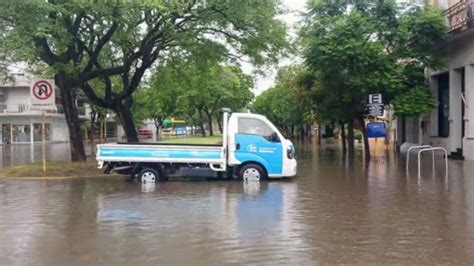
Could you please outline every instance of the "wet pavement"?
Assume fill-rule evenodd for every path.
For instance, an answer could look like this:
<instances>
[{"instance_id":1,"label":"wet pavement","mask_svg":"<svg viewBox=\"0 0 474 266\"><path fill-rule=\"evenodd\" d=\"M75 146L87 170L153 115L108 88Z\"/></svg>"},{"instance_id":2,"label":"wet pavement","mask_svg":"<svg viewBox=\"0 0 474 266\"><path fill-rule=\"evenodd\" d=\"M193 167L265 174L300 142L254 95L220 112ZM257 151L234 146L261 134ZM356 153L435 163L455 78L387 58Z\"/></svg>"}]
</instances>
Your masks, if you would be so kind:
<instances>
[{"instance_id":1,"label":"wet pavement","mask_svg":"<svg viewBox=\"0 0 474 266\"><path fill-rule=\"evenodd\" d=\"M332 146L317 148L311 144L298 144L298 176L287 180L245 184L240 181L171 181L147 186L114 177L103 179L81 179L58 181L26 181L0 180L0 265L146 265L169 264L201 265L228 264L311 264L316 263L371 264L474 264L474 163L451 161L449 177L445 180L442 159L437 159L437 173L433 177L427 160L420 180L416 176L416 169L412 168L413 175L406 176L403 162L388 152L389 157L377 157L365 168L360 160L353 165L342 163L340 150Z\"/></svg>"}]
</instances>

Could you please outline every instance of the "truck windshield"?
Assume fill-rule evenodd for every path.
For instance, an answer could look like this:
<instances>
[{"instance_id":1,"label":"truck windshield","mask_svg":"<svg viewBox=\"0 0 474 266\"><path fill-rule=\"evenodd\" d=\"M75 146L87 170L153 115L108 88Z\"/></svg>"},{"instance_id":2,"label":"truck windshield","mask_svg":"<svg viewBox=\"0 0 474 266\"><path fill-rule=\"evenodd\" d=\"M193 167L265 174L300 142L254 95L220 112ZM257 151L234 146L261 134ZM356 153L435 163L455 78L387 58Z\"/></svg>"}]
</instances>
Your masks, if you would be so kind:
<instances>
[{"instance_id":1,"label":"truck windshield","mask_svg":"<svg viewBox=\"0 0 474 266\"><path fill-rule=\"evenodd\" d=\"M240 117L239 119L238 117L238 132L241 134L248 134L259 135L269 140L271 140L275 134L274 130L265 122L259 119L255 118Z\"/></svg>"}]
</instances>

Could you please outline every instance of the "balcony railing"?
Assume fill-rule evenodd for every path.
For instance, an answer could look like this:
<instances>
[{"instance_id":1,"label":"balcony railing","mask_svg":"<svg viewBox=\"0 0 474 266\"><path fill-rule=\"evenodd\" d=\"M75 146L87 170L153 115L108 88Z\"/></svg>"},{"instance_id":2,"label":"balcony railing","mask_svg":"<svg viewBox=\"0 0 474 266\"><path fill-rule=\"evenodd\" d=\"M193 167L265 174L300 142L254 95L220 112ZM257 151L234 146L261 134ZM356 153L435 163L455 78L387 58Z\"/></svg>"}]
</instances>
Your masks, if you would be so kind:
<instances>
[{"instance_id":1,"label":"balcony railing","mask_svg":"<svg viewBox=\"0 0 474 266\"><path fill-rule=\"evenodd\" d=\"M86 108L84 107L77 107L78 114L84 116L86 115ZM63 114L65 113L64 107L61 105L56 105L57 107L58 113Z\"/></svg>"},{"instance_id":2,"label":"balcony railing","mask_svg":"<svg viewBox=\"0 0 474 266\"><path fill-rule=\"evenodd\" d=\"M26 112L30 110L30 108L29 104L0 104L0 113L21 113Z\"/></svg>"},{"instance_id":3,"label":"balcony railing","mask_svg":"<svg viewBox=\"0 0 474 266\"><path fill-rule=\"evenodd\" d=\"M448 21L448 26L449 32L460 31L458 30L463 30L469 27L474 26L474 0L460 0L459 2L453 5L447 9L443 12L446 17Z\"/></svg>"},{"instance_id":4,"label":"balcony railing","mask_svg":"<svg viewBox=\"0 0 474 266\"><path fill-rule=\"evenodd\" d=\"M10 104L0 103L0 114L16 114L21 113L38 112L37 109L32 108L31 105L26 103L22 104ZM54 109L50 110L45 111L48 113L59 113L57 109Z\"/></svg>"}]
</instances>

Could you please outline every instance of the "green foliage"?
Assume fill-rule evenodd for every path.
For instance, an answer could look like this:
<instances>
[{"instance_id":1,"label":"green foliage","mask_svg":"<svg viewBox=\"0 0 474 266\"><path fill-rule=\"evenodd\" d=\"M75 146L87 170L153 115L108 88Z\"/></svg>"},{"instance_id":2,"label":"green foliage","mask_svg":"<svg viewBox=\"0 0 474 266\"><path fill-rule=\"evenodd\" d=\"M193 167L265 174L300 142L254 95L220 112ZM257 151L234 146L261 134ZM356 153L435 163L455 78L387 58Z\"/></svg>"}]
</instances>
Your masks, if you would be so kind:
<instances>
[{"instance_id":1,"label":"green foliage","mask_svg":"<svg viewBox=\"0 0 474 266\"><path fill-rule=\"evenodd\" d=\"M252 106L252 110L257 113L264 115L270 120L278 127L282 127L300 124L302 120L302 116L298 109L297 104L294 98L290 95L288 91L281 87L277 86L270 88L257 97L255 101Z\"/></svg>"},{"instance_id":2,"label":"green foliage","mask_svg":"<svg viewBox=\"0 0 474 266\"><path fill-rule=\"evenodd\" d=\"M155 71L151 82L149 86L140 89L135 97L136 103L135 112L138 119L162 117L162 119L174 116L186 117L189 123L195 125L199 125L207 121L208 117L203 116L203 113L208 114L212 117L219 116L222 108L226 107L236 111L246 107L253 97L253 93L249 90L253 87L253 81L251 77L243 73L241 69L235 65L228 65L224 66L220 65L215 62L204 62L193 57L187 58L175 57L165 65L158 67Z\"/></svg>"},{"instance_id":3,"label":"green foliage","mask_svg":"<svg viewBox=\"0 0 474 266\"><path fill-rule=\"evenodd\" d=\"M265 91L257 97L252 105L252 110L257 113L263 114L279 127L293 126L305 123L310 123L314 120L311 103L311 91L307 89L304 85L310 79L309 74L305 68L300 65L290 65L280 69L277 74L275 86Z\"/></svg>"},{"instance_id":4,"label":"green foliage","mask_svg":"<svg viewBox=\"0 0 474 266\"><path fill-rule=\"evenodd\" d=\"M0 12L0 22L2 50L9 51L13 60L36 64L41 61L46 63L56 72L64 72L69 76L75 76L94 69L107 69L124 65L125 69L109 74L117 75L143 60L142 65L148 61L166 57L165 51L176 49L180 51L193 50L197 45L214 53L235 58L244 55L255 64L263 64L276 61L288 45L286 39L286 29L283 22L276 18L281 12L279 1L254 1L250 0L232 1L209 0L204 2L200 1L76 1L8 1L3 2ZM142 57L148 53L154 56L148 58Z\"/></svg>"},{"instance_id":5,"label":"green foliage","mask_svg":"<svg viewBox=\"0 0 474 266\"><path fill-rule=\"evenodd\" d=\"M433 106L433 99L428 90L424 76L424 68L438 68L442 63L439 46L447 37L447 31L442 14L428 8L411 7L402 9L395 1L366 1L346 2L312 1L310 5L311 10L308 16L308 24L302 29L301 42L304 48L304 61L317 77L318 83L313 86L313 98L317 117L324 121L335 119L351 119L361 117L365 112L368 93L382 93L386 104L393 104L396 114L411 116L418 116L429 111Z\"/></svg>"},{"instance_id":6,"label":"green foliage","mask_svg":"<svg viewBox=\"0 0 474 266\"><path fill-rule=\"evenodd\" d=\"M391 102L395 110L397 110L397 114L402 114L409 117L414 117L427 113L437 106L436 102L434 100L431 96L430 92L424 88L419 87L410 90L403 94L399 95L395 98Z\"/></svg>"},{"instance_id":7,"label":"green foliage","mask_svg":"<svg viewBox=\"0 0 474 266\"><path fill-rule=\"evenodd\" d=\"M255 1L251 0L231 1L212 0L204 1L187 0L181 1L47 1L9 1L4 2L0 11L0 27L2 31L0 37L1 49L11 52L11 60L24 61L34 65L44 62L50 72L54 75L60 89L72 91L76 88L81 88L88 99L95 105L115 111L125 125L127 136L134 131L133 122L130 118L131 97L138 87L147 70L155 66L164 66L174 56L178 55L184 57L191 55L200 57L204 61L217 61L226 63L244 58L254 64L259 65L277 62L288 46L285 24L277 17L281 14L280 1ZM211 70L211 74L215 76L219 74ZM209 84L204 87L214 87Z\"/></svg>"},{"instance_id":8,"label":"green foliage","mask_svg":"<svg viewBox=\"0 0 474 266\"><path fill-rule=\"evenodd\" d=\"M150 83L140 88L134 96L135 103L132 107L132 111L135 121L139 122L148 119L152 119L155 121L155 125L159 128L165 119L181 114L177 100L182 91L180 84L178 84L174 78L177 75L175 67L165 66L161 66L156 69Z\"/></svg>"}]
</instances>

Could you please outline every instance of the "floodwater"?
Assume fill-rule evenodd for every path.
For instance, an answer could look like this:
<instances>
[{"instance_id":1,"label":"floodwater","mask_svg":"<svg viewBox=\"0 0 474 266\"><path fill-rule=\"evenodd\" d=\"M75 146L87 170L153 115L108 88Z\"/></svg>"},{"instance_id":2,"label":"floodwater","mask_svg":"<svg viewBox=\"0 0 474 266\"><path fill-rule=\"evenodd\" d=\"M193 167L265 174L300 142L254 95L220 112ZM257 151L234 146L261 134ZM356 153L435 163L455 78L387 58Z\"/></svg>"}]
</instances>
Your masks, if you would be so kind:
<instances>
[{"instance_id":1,"label":"floodwater","mask_svg":"<svg viewBox=\"0 0 474 266\"><path fill-rule=\"evenodd\" d=\"M0 145L0 168L4 168L20 164L42 161L42 147L41 143L34 143L32 144L18 144ZM61 160L70 160L70 143L58 142L60 143L47 143L45 148L47 161L48 160L56 161ZM91 154L91 145L85 145L86 154L89 155Z\"/></svg>"},{"instance_id":2,"label":"floodwater","mask_svg":"<svg viewBox=\"0 0 474 266\"><path fill-rule=\"evenodd\" d=\"M0 264L7 265L151 265L164 264L197 265L234 264L320 264L324 263L361 264L474 264L474 163L450 162L449 176L446 180L441 157L437 161L436 175L432 176L429 161L425 162L422 176L419 180L413 167L411 176L406 176L403 161L395 158L390 151L388 157L378 156L366 167L358 160L353 166L342 163L340 150L332 146L318 148L310 144L298 144L299 176L287 180L245 184L240 181L173 181L150 185L128 182L121 178L81 179L58 181L28 181L0 180Z\"/></svg>"}]
</instances>

